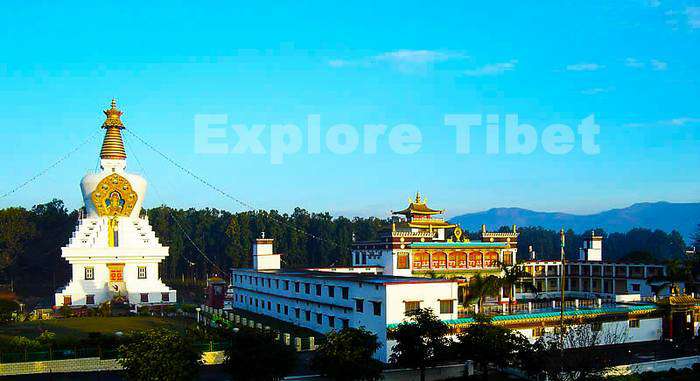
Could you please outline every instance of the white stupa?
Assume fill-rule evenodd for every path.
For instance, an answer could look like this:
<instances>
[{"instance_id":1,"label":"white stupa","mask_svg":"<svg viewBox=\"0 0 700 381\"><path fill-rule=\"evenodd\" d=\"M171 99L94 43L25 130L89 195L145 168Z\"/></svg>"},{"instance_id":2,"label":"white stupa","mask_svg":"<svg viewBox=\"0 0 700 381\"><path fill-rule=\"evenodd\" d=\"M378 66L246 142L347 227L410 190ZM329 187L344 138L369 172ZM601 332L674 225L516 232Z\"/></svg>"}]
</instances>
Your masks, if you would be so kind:
<instances>
[{"instance_id":1,"label":"white stupa","mask_svg":"<svg viewBox=\"0 0 700 381\"><path fill-rule=\"evenodd\" d=\"M159 278L158 264L168 255L168 247L161 245L151 227L146 216L140 216L141 207L146 193L147 183L142 177L126 172L126 157L121 132L124 126L120 118L122 114L113 99L110 109L103 112L108 116L102 127L106 132L100 155L100 172L86 174L81 181L81 188L87 216L81 219L67 246L62 248L62 256L72 265L72 279L68 285L55 294L55 306L94 306L113 299L127 299L131 305L154 305L176 303L176 291L169 288Z\"/></svg>"}]
</instances>

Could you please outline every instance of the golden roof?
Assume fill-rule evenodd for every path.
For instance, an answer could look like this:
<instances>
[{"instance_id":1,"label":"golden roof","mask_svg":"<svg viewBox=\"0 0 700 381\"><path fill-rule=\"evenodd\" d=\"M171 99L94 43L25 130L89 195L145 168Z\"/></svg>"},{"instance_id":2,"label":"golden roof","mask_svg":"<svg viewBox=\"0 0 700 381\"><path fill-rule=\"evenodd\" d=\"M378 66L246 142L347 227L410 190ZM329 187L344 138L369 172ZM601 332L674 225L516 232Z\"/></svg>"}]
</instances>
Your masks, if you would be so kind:
<instances>
[{"instance_id":1,"label":"golden roof","mask_svg":"<svg viewBox=\"0 0 700 381\"><path fill-rule=\"evenodd\" d=\"M121 129L125 128L120 118L123 113L116 107L116 101L114 98L111 103L111 108L103 111L107 118L101 127L106 129L105 137L102 146L100 156L103 159L113 159L122 160L127 159L121 134Z\"/></svg>"},{"instance_id":2,"label":"golden roof","mask_svg":"<svg viewBox=\"0 0 700 381\"><path fill-rule=\"evenodd\" d=\"M425 219L427 220L414 220L408 223L408 226L412 228L431 228L429 227L438 228L452 228L457 226L457 225L449 223L443 220L437 219L436 220L430 219L431 220Z\"/></svg>"},{"instance_id":3,"label":"golden roof","mask_svg":"<svg viewBox=\"0 0 700 381\"><path fill-rule=\"evenodd\" d=\"M659 301L658 304L664 305L677 306L692 306L694 305L699 301L692 296L683 294L681 295L672 295Z\"/></svg>"},{"instance_id":4,"label":"golden roof","mask_svg":"<svg viewBox=\"0 0 700 381\"><path fill-rule=\"evenodd\" d=\"M414 215L430 215L441 214L445 211L441 210L435 210L428 207L426 198L421 198L419 191L416 194L415 200L411 200L409 197L409 206L405 209L400 211L392 212L392 214L401 214L407 216Z\"/></svg>"}]
</instances>

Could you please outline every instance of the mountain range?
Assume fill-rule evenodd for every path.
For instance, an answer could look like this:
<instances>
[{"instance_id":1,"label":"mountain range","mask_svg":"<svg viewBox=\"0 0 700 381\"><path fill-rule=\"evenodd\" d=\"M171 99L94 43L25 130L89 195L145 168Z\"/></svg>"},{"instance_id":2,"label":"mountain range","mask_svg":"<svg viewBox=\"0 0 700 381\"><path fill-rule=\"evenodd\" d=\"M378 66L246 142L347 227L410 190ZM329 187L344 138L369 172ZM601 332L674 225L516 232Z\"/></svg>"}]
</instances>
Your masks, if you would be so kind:
<instances>
[{"instance_id":1,"label":"mountain range","mask_svg":"<svg viewBox=\"0 0 700 381\"><path fill-rule=\"evenodd\" d=\"M462 228L471 231L478 231L484 223L491 231L503 226L510 226L514 224L521 226L540 226L545 228L557 230L561 228L572 229L578 233L595 228L603 228L607 233L618 232L626 232L633 228L659 229L668 232L675 230L681 233L689 245L700 221L700 203L684 203L655 202L651 203L637 203L625 208L613 209L590 215L582 215L554 212L541 212L518 208L494 208L480 212L463 214L449 219L453 223L459 223Z\"/></svg>"}]
</instances>

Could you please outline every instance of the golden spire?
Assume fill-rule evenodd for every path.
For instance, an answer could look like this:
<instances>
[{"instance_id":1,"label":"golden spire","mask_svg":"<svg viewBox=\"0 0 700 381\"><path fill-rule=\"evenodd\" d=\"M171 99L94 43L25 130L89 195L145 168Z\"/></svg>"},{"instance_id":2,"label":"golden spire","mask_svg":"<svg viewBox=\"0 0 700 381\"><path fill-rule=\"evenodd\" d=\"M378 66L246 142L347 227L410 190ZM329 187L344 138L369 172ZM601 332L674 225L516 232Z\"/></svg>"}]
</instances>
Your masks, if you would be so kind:
<instances>
[{"instance_id":1,"label":"golden spire","mask_svg":"<svg viewBox=\"0 0 700 381\"><path fill-rule=\"evenodd\" d=\"M116 107L116 100L112 98L111 108L103 111L107 118L101 127L106 129L106 132L101 151L100 156L103 159L113 159L122 160L126 159L126 155L120 130L125 128L120 118L123 113Z\"/></svg>"}]
</instances>

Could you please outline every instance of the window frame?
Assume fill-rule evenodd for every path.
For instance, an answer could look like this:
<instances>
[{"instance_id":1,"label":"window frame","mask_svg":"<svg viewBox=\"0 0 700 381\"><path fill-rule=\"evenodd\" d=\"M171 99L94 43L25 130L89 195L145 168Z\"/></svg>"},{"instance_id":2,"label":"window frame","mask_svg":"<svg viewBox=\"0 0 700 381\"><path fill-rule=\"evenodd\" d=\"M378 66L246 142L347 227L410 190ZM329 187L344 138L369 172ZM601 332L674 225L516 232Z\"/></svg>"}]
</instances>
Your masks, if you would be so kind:
<instances>
[{"instance_id":1,"label":"window frame","mask_svg":"<svg viewBox=\"0 0 700 381\"><path fill-rule=\"evenodd\" d=\"M448 299L444 300L439 300L440 308L440 314L450 314L454 313L454 300ZM448 302L449 304L449 309L445 308L445 305L446 307Z\"/></svg>"},{"instance_id":2,"label":"window frame","mask_svg":"<svg viewBox=\"0 0 700 381\"><path fill-rule=\"evenodd\" d=\"M376 316L381 316L381 310L382 302L380 301L372 301L373 309L373 315Z\"/></svg>"},{"instance_id":3,"label":"window frame","mask_svg":"<svg viewBox=\"0 0 700 381\"><path fill-rule=\"evenodd\" d=\"M147 279L147 267L145 266L137 266L137 279L142 280ZM143 269L143 274L142 272Z\"/></svg>"},{"instance_id":4,"label":"window frame","mask_svg":"<svg viewBox=\"0 0 700 381\"><path fill-rule=\"evenodd\" d=\"M420 309L421 301L404 301L404 312L405 314L412 311ZM409 306L413 307L414 308L409 308Z\"/></svg>"},{"instance_id":5,"label":"window frame","mask_svg":"<svg viewBox=\"0 0 700 381\"><path fill-rule=\"evenodd\" d=\"M364 313L364 299L355 298L355 311L359 313Z\"/></svg>"}]
</instances>

